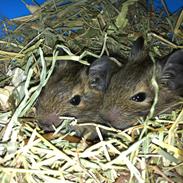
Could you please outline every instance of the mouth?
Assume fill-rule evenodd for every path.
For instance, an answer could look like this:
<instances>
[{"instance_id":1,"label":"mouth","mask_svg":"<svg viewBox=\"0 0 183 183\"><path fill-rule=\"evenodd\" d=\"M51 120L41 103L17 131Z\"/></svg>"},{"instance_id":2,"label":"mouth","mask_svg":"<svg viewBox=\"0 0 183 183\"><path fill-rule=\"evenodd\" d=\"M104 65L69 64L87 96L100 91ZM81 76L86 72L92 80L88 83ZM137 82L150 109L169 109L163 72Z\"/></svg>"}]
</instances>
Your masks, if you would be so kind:
<instances>
[{"instance_id":1,"label":"mouth","mask_svg":"<svg viewBox=\"0 0 183 183\"><path fill-rule=\"evenodd\" d=\"M103 114L100 114L100 118L101 118L103 122L101 123L104 124L106 126L122 130L124 130L138 123L138 119L141 117L144 117L148 115L149 114L149 110L143 111L137 111L132 114L128 115L124 113L123 116L118 109L115 108Z\"/></svg>"},{"instance_id":2,"label":"mouth","mask_svg":"<svg viewBox=\"0 0 183 183\"><path fill-rule=\"evenodd\" d=\"M139 117L145 117L149 114L150 110L146 110L144 111L140 111L134 112L134 114L132 115Z\"/></svg>"},{"instance_id":3,"label":"mouth","mask_svg":"<svg viewBox=\"0 0 183 183\"><path fill-rule=\"evenodd\" d=\"M62 122L62 120L60 120L59 115L58 115L54 112L52 113L44 114L40 116L38 116L38 124L41 128L42 129L46 132L53 132L54 130L54 126L56 127L60 125Z\"/></svg>"}]
</instances>

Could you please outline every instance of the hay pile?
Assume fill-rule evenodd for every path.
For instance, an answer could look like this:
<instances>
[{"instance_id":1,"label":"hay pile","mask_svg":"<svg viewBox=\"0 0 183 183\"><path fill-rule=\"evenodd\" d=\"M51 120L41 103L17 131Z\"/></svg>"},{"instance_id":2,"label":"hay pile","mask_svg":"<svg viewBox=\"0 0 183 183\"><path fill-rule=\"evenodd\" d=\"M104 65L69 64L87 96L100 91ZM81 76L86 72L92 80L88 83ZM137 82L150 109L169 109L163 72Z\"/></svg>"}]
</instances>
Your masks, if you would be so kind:
<instances>
[{"instance_id":1,"label":"hay pile","mask_svg":"<svg viewBox=\"0 0 183 183\"><path fill-rule=\"evenodd\" d=\"M88 64L85 55L98 57L104 53L127 57L133 40L143 33L148 46L156 58L166 55L176 48L183 48L183 38L182 26L183 18L183 10L170 15L166 7L157 14L153 10L153 3L147 11L146 1L128 0L129 1L119 0L72 0L68 1L60 0L47 1L43 6L26 6L32 11L32 15L11 20L1 19L1 26L4 30L4 35L0 41L0 65L1 69L0 96L1 107L0 120L1 129L0 136L0 182L5 183L9 182L13 183L60 182L98 182L140 182L183 182L183 110L180 108L170 114L165 114L154 119L122 131L110 128L111 136L99 142L92 144L84 140L73 142L67 141L62 133L54 136L44 135L36 125L34 117L35 110L34 105L38 96L52 74L55 63L58 58L57 48L61 47L67 55L60 55L58 59L79 61L83 64ZM99 134L100 134L99 126L97 129Z\"/></svg>"}]
</instances>

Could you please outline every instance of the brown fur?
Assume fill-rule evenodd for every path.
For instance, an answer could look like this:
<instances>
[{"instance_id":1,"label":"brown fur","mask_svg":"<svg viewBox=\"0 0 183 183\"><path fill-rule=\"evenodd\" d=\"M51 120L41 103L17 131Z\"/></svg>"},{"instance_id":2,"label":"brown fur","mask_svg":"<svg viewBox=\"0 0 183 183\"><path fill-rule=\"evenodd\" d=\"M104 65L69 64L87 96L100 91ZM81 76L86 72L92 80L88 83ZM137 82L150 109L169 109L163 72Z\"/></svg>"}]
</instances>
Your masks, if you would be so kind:
<instances>
[{"instance_id":1,"label":"brown fur","mask_svg":"<svg viewBox=\"0 0 183 183\"><path fill-rule=\"evenodd\" d=\"M82 68L76 71L76 72L72 69L69 74L68 74L59 80L55 75L59 74L59 71L56 71L54 75L50 79L40 96L38 101L36 105L39 124L44 130L48 132L53 131L52 125L57 127L61 122L58 116L69 116L76 117L79 122L94 122L98 121L98 112L100 107L103 100L103 92L93 89L89 87L86 68ZM71 98L76 95L81 95L81 100L80 105L74 106L69 102ZM76 129L79 135L86 129L82 128L81 130Z\"/></svg>"}]
</instances>

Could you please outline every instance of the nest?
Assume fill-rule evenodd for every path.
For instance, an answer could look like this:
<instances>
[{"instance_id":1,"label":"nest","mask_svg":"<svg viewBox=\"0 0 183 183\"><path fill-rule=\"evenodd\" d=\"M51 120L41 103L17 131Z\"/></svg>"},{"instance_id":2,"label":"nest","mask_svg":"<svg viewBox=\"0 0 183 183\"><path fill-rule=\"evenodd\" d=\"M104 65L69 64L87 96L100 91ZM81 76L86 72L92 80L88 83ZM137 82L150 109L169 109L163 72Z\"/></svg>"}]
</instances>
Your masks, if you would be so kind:
<instances>
[{"instance_id":1,"label":"nest","mask_svg":"<svg viewBox=\"0 0 183 183\"><path fill-rule=\"evenodd\" d=\"M0 144L0 179L2 183L9 182L13 183L24 182L32 183L39 182L110 182L179 182L183 182L183 132L182 128L183 122L183 111L180 107L168 114L164 114L153 119L148 118L145 122L122 131L111 128L96 125L96 129L100 138L100 142L92 143L82 139L72 138L73 133L62 130L63 134L44 134L34 122L35 103L42 89L46 84L54 69L56 60L72 60L88 65L87 56L97 58L104 54L121 57L128 57L129 51L133 41L141 34L145 37L147 47L152 51L155 58L165 56L174 49L183 48L183 34L182 29L183 11L178 11L174 14L170 14L165 4L162 10L155 12L152 4L146 5L146 1L130 0L126 1L122 0L84 0L80 1L72 0L67 2L63 0L46 1L42 6L36 6L25 5L32 13L31 15L10 20L2 18L0 22L4 31L0 43L0 51L1 81L0 96L1 108L0 119L1 123ZM105 139L101 137L100 128L107 128L112 135ZM64 54L58 56L58 47L64 49Z\"/></svg>"}]
</instances>

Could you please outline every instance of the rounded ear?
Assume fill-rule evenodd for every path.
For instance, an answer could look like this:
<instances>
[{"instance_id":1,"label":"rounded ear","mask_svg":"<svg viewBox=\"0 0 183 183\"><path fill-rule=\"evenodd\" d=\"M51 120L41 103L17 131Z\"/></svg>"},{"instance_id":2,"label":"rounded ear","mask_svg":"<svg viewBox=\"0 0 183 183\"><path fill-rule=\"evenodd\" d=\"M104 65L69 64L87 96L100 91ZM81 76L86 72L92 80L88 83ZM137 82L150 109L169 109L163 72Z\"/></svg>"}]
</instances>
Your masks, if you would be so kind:
<instances>
[{"instance_id":1,"label":"rounded ear","mask_svg":"<svg viewBox=\"0 0 183 183\"><path fill-rule=\"evenodd\" d=\"M161 83L165 84L165 86L169 88L171 90L178 94L179 96L183 96L183 50L181 49L182 50L178 50L173 53L167 58L166 62L163 66L161 77Z\"/></svg>"},{"instance_id":2,"label":"rounded ear","mask_svg":"<svg viewBox=\"0 0 183 183\"><path fill-rule=\"evenodd\" d=\"M101 91L105 91L107 88L110 82L110 80L113 74L117 72L120 68L120 63L116 61L114 60L116 59L106 56L102 56L102 57L94 61L91 65L89 69L89 81L90 87Z\"/></svg>"},{"instance_id":3,"label":"rounded ear","mask_svg":"<svg viewBox=\"0 0 183 183\"><path fill-rule=\"evenodd\" d=\"M134 41L131 51L129 55L129 61L134 61L141 60L144 56L144 50L145 52L144 47L144 40L143 36L138 37L135 41Z\"/></svg>"}]
</instances>

